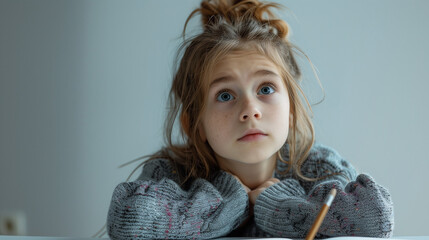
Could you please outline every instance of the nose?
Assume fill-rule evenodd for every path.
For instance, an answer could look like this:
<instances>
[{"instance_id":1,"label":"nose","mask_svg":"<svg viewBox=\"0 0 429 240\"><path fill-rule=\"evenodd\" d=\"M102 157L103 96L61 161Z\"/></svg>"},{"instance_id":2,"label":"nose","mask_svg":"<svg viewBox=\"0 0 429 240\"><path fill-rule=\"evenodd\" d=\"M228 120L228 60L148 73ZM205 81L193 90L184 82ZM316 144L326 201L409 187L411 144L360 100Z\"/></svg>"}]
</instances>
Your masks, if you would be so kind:
<instances>
[{"instance_id":1,"label":"nose","mask_svg":"<svg viewBox=\"0 0 429 240\"><path fill-rule=\"evenodd\" d=\"M255 102L249 99L246 99L243 104L242 110L240 114L240 121L245 122L243 121L247 121L252 118L259 119L263 116L262 115L259 109L259 108Z\"/></svg>"}]
</instances>

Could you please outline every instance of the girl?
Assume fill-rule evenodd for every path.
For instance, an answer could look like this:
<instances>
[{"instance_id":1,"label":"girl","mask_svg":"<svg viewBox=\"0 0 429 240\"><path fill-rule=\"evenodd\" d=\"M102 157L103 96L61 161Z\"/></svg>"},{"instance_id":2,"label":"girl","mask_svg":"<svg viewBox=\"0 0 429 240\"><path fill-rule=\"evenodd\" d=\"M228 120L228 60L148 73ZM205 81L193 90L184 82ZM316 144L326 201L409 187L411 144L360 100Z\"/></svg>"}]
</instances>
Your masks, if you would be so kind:
<instances>
[{"instance_id":1,"label":"girl","mask_svg":"<svg viewBox=\"0 0 429 240\"><path fill-rule=\"evenodd\" d=\"M381 237L392 237L393 221L393 208L389 192L366 174L357 175L356 170L333 149L314 142L314 131L308 112L312 110L299 85L300 71L294 56L296 48L287 39L288 25L274 15L271 9L281 7L274 3L262 3L257 0L203 0L200 7L192 12L186 21L183 33L184 38L187 22L197 13L201 13L204 32L184 41L179 50L181 61L173 80L169 98L170 110L166 123L167 146L151 156L144 164L141 174L136 181L119 184L114 191L107 219L107 232L112 239L172 238L176 239L211 238L226 236L278 237L301 238L305 237L317 215L326 196L332 188L336 188L338 193L318 233L319 238L346 235ZM177 118L180 123L181 143L173 143L172 136L173 126Z\"/></svg>"}]
</instances>

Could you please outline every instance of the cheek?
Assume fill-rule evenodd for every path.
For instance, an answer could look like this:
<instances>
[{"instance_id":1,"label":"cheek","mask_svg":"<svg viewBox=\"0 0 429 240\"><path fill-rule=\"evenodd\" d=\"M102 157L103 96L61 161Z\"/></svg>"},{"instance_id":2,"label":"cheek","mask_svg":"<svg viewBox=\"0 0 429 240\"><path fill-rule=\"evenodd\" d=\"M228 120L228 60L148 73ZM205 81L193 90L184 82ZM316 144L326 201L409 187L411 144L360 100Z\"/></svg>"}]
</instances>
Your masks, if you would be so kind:
<instances>
[{"instance_id":1,"label":"cheek","mask_svg":"<svg viewBox=\"0 0 429 240\"><path fill-rule=\"evenodd\" d=\"M290 117L288 112L285 111L274 115L272 121L276 128L278 128L278 131L288 131L289 127L289 117Z\"/></svg>"},{"instance_id":2,"label":"cheek","mask_svg":"<svg viewBox=\"0 0 429 240\"><path fill-rule=\"evenodd\" d=\"M268 104L269 107L270 105L271 111L275 111L278 115L283 115L281 116L288 115L289 115L290 105L289 99L287 95L285 94L279 94L274 96L269 100Z\"/></svg>"},{"instance_id":3,"label":"cheek","mask_svg":"<svg viewBox=\"0 0 429 240\"><path fill-rule=\"evenodd\" d=\"M228 124L230 121L231 116L228 114L218 112L214 112L208 116L205 126L206 133L207 135L207 139L209 143L214 144L214 141L224 141L230 131L231 126Z\"/></svg>"},{"instance_id":4,"label":"cheek","mask_svg":"<svg viewBox=\"0 0 429 240\"><path fill-rule=\"evenodd\" d=\"M279 128L279 131L283 129L287 130L288 132L289 127L290 111L290 107L288 98L284 98L277 99L279 100L273 107L270 112L270 116L269 116L274 124Z\"/></svg>"}]
</instances>

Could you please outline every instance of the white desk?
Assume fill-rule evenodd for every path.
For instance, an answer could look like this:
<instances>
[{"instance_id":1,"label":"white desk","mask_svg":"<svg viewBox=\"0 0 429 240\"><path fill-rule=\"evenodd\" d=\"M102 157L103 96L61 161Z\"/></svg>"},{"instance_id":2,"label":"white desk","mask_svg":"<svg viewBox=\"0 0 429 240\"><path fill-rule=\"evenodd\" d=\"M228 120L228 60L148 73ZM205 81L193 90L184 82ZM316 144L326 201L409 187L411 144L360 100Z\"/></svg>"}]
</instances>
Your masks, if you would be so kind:
<instances>
[{"instance_id":1,"label":"white desk","mask_svg":"<svg viewBox=\"0 0 429 240\"><path fill-rule=\"evenodd\" d=\"M33 236L8 236L0 235L0 240L97 240L111 240L108 238L86 238L66 237L55 237ZM429 240L429 236L395 236L390 239L404 240ZM382 238L370 238L352 237L348 237L349 239L360 240L368 240L375 239L382 240ZM240 240L247 239L253 239L251 238L221 238L220 239L227 240L242 239ZM282 239L280 238L270 238L273 239ZM332 238L330 239L334 240L337 238ZM339 237L338 240L341 240L341 237Z\"/></svg>"},{"instance_id":2,"label":"white desk","mask_svg":"<svg viewBox=\"0 0 429 240\"><path fill-rule=\"evenodd\" d=\"M108 238L88 238L70 237L56 237L38 236L10 236L0 235L0 240L96 240L94 239L101 240L111 240Z\"/></svg>"}]
</instances>

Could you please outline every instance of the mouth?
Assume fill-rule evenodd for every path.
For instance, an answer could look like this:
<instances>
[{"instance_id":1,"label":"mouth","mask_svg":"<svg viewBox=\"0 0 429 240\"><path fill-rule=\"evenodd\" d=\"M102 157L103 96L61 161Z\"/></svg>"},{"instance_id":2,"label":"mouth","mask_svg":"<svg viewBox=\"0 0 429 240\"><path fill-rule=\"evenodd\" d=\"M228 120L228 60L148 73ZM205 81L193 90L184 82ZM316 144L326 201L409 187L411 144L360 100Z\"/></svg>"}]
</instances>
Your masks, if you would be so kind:
<instances>
[{"instance_id":1,"label":"mouth","mask_svg":"<svg viewBox=\"0 0 429 240\"><path fill-rule=\"evenodd\" d=\"M260 130L256 129L249 129L243 134L244 135L237 140L240 141L248 141L257 140L262 138L266 136L267 136L267 134Z\"/></svg>"}]
</instances>

